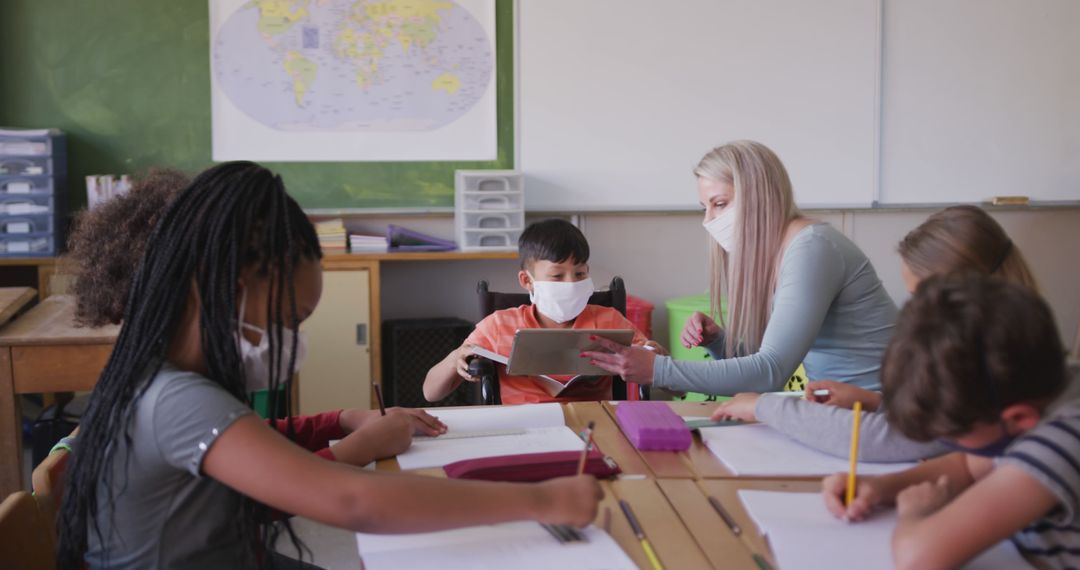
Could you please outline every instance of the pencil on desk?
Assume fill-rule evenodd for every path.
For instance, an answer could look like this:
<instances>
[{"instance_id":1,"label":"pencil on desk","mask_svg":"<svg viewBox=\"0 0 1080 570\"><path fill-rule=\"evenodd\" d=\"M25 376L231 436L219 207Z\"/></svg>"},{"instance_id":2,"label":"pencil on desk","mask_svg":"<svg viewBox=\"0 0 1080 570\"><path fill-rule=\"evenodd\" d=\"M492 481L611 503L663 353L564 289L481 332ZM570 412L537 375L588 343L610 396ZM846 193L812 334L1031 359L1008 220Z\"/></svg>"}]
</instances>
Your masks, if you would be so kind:
<instances>
[{"instance_id":1,"label":"pencil on desk","mask_svg":"<svg viewBox=\"0 0 1080 570\"><path fill-rule=\"evenodd\" d=\"M855 401L853 409L854 415L851 441L849 470L847 484L845 505L850 505L853 501L855 497L856 483L856 471L859 441L862 405L860 401Z\"/></svg>"},{"instance_id":2,"label":"pencil on desk","mask_svg":"<svg viewBox=\"0 0 1080 570\"><path fill-rule=\"evenodd\" d=\"M754 561L757 565L760 570L772 570L771 566L765 558L765 557L758 553L754 553L752 557Z\"/></svg>"},{"instance_id":3,"label":"pencil on desk","mask_svg":"<svg viewBox=\"0 0 1080 570\"><path fill-rule=\"evenodd\" d=\"M651 546L629 504L624 500L620 499L619 504L631 527L635 535L640 542L644 551L652 566L653 570L664 570Z\"/></svg>"},{"instance_id":4,"label":"pencil on desk","mask_svg":"<svg viewBox=\"0 0 1080 570\"><path fill-rule=\"evenodd\" d=\"M708 497L708 501L730 529L734 535L738 536L741 535L741 528L724 508L718 499L710 495Z\"/></svg>"},{"instance_id":5,"label":"pencil on desk","mask_svg":"<svg viewBox=\"0 0 1080 570\"><path fill-rule=\"evenodd\" d=\"M583 475L592 441L592 436L595 425L595 421L590 421L587 425L584 438L585 442L584 448L581 455L577 469L577 475Z\"/></svg>"},{"instance_id":6,"label":"pencil on desk","mask_svg":"<svg viewBox=\"0 0 1080 570\"><path fill-rule=\"evenodd\" d=\"M373 386L380 412L382 416L386 416L386 412L380 384L378 383L374 383Z\"/></svg>"}]
</instances>

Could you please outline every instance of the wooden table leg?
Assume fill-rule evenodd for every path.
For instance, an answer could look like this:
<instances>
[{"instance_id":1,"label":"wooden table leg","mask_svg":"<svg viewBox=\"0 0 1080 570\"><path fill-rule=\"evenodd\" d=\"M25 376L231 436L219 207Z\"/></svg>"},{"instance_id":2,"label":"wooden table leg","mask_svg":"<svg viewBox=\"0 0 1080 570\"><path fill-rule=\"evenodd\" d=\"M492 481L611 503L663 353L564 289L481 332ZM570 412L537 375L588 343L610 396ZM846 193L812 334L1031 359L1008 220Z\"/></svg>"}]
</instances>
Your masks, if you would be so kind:
<instances>
[{"instance_id":1,"label":"wooden table leg","mask_svg":"<svg viewBox=\"0 0 1080 570\"><path fill-rule=\"evenodd\" d=\"M0 352L0 497L6 497L10 494L22 489L22 465L23 461L21 412L18 396L15 392L10 347L1 347Z\"/></svg>"}]
</instances>

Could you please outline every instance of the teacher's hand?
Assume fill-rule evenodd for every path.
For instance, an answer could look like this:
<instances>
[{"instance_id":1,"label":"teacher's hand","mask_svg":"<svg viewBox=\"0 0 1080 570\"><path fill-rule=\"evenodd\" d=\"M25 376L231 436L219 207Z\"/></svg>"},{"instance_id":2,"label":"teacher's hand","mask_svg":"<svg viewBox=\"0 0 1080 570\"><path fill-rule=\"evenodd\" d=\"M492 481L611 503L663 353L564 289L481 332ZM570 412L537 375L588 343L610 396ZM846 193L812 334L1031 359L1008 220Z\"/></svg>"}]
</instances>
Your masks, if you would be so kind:
<instances>
[{"instance_id":1,"label":"teacher's hand","mask_svg":"<svg viewBox=\"0 0 1080 570\"><path fill-rule=\"evenodd\" d=\"M653 383L653 372L656 355L653 351L638 347L628 347L600 337L593 336L589 338L607 351L589 351L580 353L582 358L588 358L592 364L613 374L621 376L625 382L648 385Z\"/></svg>"},{"instance_id":2,"label":"teacher's hand","mask_svg":"<svg viewBox=\"0 0 1080 570\"><path fill-rule=\"evenodd\" d=\"M688 348L692 348L696 346L709 345L718 339L721 333L721 329L712 318L700 312L694 312L687 320L681 335L680 339L684 347Z\"/></svg>"}]
</instances>

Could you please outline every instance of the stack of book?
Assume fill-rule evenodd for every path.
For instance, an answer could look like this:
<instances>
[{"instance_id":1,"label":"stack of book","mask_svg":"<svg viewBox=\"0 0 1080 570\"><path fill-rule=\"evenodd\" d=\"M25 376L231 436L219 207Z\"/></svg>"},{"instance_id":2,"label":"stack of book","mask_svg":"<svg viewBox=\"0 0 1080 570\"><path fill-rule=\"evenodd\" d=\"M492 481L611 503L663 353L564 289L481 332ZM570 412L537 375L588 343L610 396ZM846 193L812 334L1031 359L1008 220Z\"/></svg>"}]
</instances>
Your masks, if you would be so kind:
<instances>
[{"instance_id":1,"label":"stack of book","mask_svg":"<svg viewBox=\"0 0 1080 570\"><path fill-rule=\"evenodd\" d=\"M350 251L354 253L372 252L386 252L388 248L388 240L386 236L382 236L358 234L349 234L349 241Z\"/></svg>"},{"instance_id":2,"label":"stack of book","mask_svg":"<svg viewBox=\"0 0 1080 570\"><path fill-rule=\"evenodd\" d=\"M339 218L317 222L316 221L315 226L321 248L327 254L346 253L346 230L342 219Z\"/></svg>"}]
</instances>

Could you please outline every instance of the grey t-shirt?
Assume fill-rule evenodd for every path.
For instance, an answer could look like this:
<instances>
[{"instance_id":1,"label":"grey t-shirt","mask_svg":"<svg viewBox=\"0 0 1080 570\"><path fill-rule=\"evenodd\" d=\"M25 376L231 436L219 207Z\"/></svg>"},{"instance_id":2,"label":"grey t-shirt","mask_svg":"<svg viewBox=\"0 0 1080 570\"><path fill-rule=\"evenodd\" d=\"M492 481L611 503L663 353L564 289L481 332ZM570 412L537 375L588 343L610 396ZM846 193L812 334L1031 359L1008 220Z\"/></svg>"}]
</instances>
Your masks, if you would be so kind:
<instances>
[{"instance_id":1,"label":"grey t-shirt","mask_svg":"<svg viewBox=\"0 0 1080 570\"><path fill-rule=\"evenodd\" d=\"M730 395L741 392L764 392L780 390L802 362L810 379L833 379L875 390L879 388L879 371L884 351L892 334L897 315L896 306L885 290L871 263L857 246L830 225L822 223L803 228L788 245L781 264L770 317L758 353L729 359L723 352L724 341L722 337L707 348L716 361L678 361L668 357L656 357L653 381L657 387L679 391L694 391L717 395Z\"/></svg>"},{"instance_id":2,"label":"grey t-shirt","mask_svg":"<svg viewBox=\"0 0 1080 570\"><path fill-rule=\"evenodd\" d=\"M180 371L166 364L154 378L137 404L131 431L132 440L130 448L120 433L111 444L117 446L111 466L114 504L108 505L108 490L102 482L98 487L98 522L103 532L103 543L90 526L86 560L90 568L195 568L201 570L242 567L244 550L237 523L242 507L242 495L200 473L203 458L218 436L237 419L254 411L212 381L196 373Z\"/></svg>"}]
</instances>

